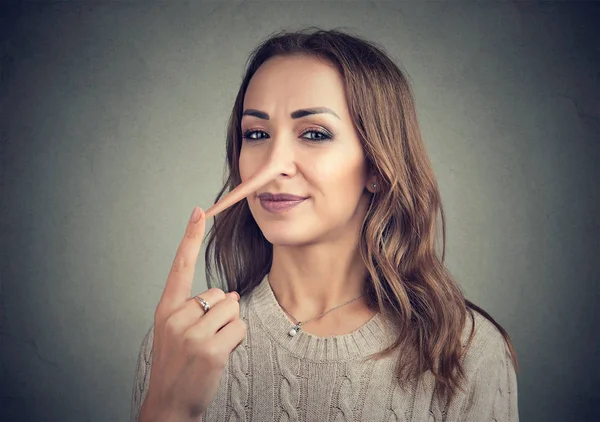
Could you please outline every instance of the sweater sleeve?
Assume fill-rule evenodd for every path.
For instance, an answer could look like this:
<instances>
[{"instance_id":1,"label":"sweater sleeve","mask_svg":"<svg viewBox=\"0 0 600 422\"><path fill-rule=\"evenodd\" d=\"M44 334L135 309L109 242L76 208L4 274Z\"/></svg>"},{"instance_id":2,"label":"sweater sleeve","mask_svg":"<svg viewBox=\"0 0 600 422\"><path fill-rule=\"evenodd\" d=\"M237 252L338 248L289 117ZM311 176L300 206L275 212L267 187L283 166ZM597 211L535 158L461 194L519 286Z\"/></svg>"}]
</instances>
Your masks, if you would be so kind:
<instances>
[{"instance_id":1,"label":"sweater sleeve","mask_svg":"<svg viewBox=\"0 0 600 422\"><path fill-rule=\"evenodd\" d=\"M510 353L503 337L499 333L488 345L487 352L479 362L478 367L470 383L468 395L460 420L471 421L519 422L516 372L512 362Z\"/></svg>"},{"instance_id":2,"label":"sweater sleeve","mask_svg":"<svg viewBox=\"0 0 600 422\"><path fill-rule=\"evenodd\" d=\"M149 382L151 362L152 347L153 325L143 338L139 352L136 367L134 372L130 413L130 422L137 422L139 418L140 410L146 395Z\"/></svg>"}]
</instances>

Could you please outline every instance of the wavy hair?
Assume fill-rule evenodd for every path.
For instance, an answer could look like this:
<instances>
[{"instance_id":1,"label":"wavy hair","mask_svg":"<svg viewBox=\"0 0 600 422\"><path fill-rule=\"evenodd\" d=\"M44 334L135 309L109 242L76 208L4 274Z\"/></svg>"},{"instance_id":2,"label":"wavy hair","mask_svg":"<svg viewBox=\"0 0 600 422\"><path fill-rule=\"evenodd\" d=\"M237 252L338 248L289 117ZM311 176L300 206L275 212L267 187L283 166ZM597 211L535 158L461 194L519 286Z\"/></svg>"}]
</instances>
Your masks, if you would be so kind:
<instances>
[{"instance_id":1,"label":"wavy hair","mask_svg":"<svg viewBox=\"0 0 600 422\"><path fill-rule=\"evenodd\" d=\"M461 343L461 334L469 314L475 309L496 326L507 342L514 366L518 368L516 353L507 332L486 312L465 298L460 288L444 264L446 238L444 213L437 182L420 133L412 92L405 75L379 45L343 31L311 27L298 31L280 31L265 39L251 54L228 122L224 184L214 202L241 183L238 164L241 147L241 121L244 97L251 78L262 64L272 57L298 54L325 60L335 66L342 76L350 115L362 145L368 169L375 171L380 189L373 197L362 225L359 246L362 259L368 270L365 291L368 305L381 313L398 327L395 340L390 347L376 354L375 358L384 356L399 348L413 353L400 353L396 375L401 386L428 370L434 374L437 392L451 400L466 378L460 357L466 352ZM272 244L266 240L251 214L246 200L240 201L215 217L209 233L205 254L207 284L213 287L213 267L219 274L219 279L227 281L224 290L236 290L242 296L250 292L269 272L272 261ZM437 217L441 217L442 247L441 258L436 248ZM474 333L472 328L469 344Z\"/></svg>"}]
</instances>

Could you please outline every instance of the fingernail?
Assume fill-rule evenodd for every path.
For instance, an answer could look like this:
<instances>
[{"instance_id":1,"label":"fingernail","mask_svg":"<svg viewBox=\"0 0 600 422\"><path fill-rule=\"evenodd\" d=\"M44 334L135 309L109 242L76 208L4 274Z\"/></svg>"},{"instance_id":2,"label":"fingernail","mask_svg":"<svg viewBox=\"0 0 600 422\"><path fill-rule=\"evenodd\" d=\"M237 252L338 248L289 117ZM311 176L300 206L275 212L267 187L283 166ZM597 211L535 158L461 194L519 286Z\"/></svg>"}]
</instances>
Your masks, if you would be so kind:
<instances>
[{"instance_id":1,"label":"fingernail","mask_svg":"<svg viewBox=\"0 0 600 422\"><path fill-rule=\"evenodd\" d=\"M201 210L200 208L196 206L194 209L190 218L190 222L195 223L196 223L199 221L201 214Z\"/></svg>"},{"instance_id":2,"label":"fingernail","mask_svg":"<svg viewBox=\"0 0 600 422\"><path fill-rule=\"evenodd\" d=\"M233 298L234 298L239 301L240 300L240 296L237 292L233 291L231 292L229 292L228 295L229 295Z\"/></svg>"}]
</instances>

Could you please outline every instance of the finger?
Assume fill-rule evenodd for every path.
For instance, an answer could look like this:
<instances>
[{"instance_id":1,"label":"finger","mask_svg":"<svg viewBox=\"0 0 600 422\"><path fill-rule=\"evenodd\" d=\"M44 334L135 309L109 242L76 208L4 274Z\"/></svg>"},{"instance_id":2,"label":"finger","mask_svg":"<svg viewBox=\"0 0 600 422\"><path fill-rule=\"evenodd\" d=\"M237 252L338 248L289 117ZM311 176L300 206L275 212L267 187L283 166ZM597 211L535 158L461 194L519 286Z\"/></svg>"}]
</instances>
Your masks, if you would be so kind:
<instances>
[{"instance_id":1,"label":"finger","mask_svg":"<svg viewBox=\"0 0 600 422\"><path fill-rule=\"evenodd\" d=\"M206 217L210 218L221 212L259 189L273 179L279 174L283 172L278 163L268 163L248 179L235 188L206 211Z\"/></svg>"},{"instance_id":2,"label":"finger","mask_svg":"<svg viewBox=\"0 0 600 422\"><path fill-rule=\"evenodd\" d=\"M202 330L212 336L227 324L235 319L239 318L239 304L237 300L230 298L225 298L224 300L220 301L213 307L201 318L190 329L196 328Z\"/></svg>"},{"instance_id":3,"label":"finger","mask_svg":"<svg viewBox=\"0 0 600 422\"><path fill-rule=\"evenodd\" d=\"M224 293L221 289L213 288L204 292L193 297L184 304L181 308L188 308L194 317L195 318L201 317L206 313L202 305L195 297L198 296L205 300L209 304L210 308L209 311L213 309L217 303L225 299L232 299L238 301L240 296L235 292Z\"/></svg>"},{"instance_id":4,"label":"finger","mask_svg":"<svg viewBox=\"0 0 600 422\"><path fill-rule=\"evenodd\" d=\"M226 325L216 334L214 339L217 343L221 345L226 352L230 353L240 344L241 344L246 335L247 329L245 322L241 319L236 319Z\"/></svg>"},{"instance_id":5,"label":"finger","mask_svg":"<svg viewBox=\"0 0 600 422\"><path fill-rule=\"evenodd\" d=\"M230 292L226 293L226 296L228 297L232 296L230 297L234 298L239 301L240 299L240 294L235 291Z\"/></svg>"},{"instance_id":6,"label":"finger","mask_svg":"<svg viewBox=\"0 0 600 422\"><path fill-rule=\"evenodd\" d=\"M159 302L159 307L166 310L167 312L175 310L190 298L191 290L195 268L202 241L205 231L205 226L206 218L204 212L199 208L195 207L193 211L200 212L199 220L195 222L190 219L186 228L185 234L179 246L165 285L162 296Z\"/></svg>"},{"instance_id":7,"label":"finger","mask_svg":"<svg viewBox=\"0 0 600 422\"><path fill-rule=\"evenodd\" d=\"M185 303L167 317L165 323L168 330L172 333L177 335L184 332L199 321L200 318L206 314L203 307L194 297L188 299ZM226 294L220 289L216 288L212 288L198 295L204 299L210 306L209 312L211 312L216 304L228 298L236 298L236 296L231 294L232 293Z\"/></svg>"}]
</instances>

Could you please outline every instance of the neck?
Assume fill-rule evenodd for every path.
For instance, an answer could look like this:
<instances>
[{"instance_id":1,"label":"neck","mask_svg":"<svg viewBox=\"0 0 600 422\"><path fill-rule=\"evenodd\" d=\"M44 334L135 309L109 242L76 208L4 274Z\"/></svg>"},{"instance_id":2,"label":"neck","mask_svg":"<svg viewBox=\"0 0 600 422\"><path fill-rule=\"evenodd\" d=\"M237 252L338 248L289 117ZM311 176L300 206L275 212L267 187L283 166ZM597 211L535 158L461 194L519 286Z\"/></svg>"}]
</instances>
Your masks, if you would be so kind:
<instances>
[{"instance_id":1,"label":"neck","mask_svg":"<svg viewBox=\"0 0 600 422\"><path fill-rule=\"evenodd\" d=\"M366 268L361 260L358 248L349 249L336 248L331 245L320 244L316 245L297 247L285 247L274 245L273 252L273 261L269 277L269 282L275 296L280 304L284 308L297 319L301 321L327 311L352 299L363 294L363 290L367 273ZM364 297L356 300L340 309L351 308L354 312L366 307Z\"/></svg>"}]
</instances>

